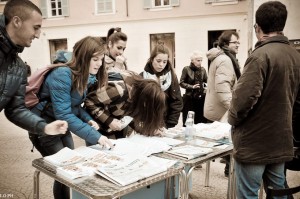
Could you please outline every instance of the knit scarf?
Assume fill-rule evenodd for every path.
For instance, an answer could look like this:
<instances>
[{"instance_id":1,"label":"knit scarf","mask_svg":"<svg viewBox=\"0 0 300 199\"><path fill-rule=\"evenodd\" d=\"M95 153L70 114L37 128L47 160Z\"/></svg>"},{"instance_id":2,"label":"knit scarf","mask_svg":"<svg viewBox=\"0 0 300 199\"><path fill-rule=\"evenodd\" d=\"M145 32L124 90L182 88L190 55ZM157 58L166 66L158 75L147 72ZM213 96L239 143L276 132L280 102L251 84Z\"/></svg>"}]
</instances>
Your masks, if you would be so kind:
<instances>
[{"instance_id":1,"label":"knit scarf","mask_svg":"<svg viewBox=\"0 0 300 199\"><path fill-rule=\"evenodd\" d=\"M194 72L194 80L195 82L193 83L198 84L196 83L200 84L198 83L202 84L203 80L202 76L203 76L201 72L202 72L201 67L196 67L192 62L190 65L191 70L195 71Z\"/></svg>"},{"instance_id":2,"label":"knit scarf","mask_svg":"<svg viewBox=\"0 0 300 199\"><path fill-rule=\"evenodd\" d=\"M89 74L88 83L88 87L92 85L96 82L98 81L96 75Z\"/></svg>"},{"instance_id":3,"label":"knit scarf","mask_svg":"<svg viewBox=\"0 0 300 199\"><path fill-rule=\"evenodd\" d=\"M152 74L148 72L144 71L143 74L143 78L146 79L152 79L156 81L160 81L159 82L163 91L167 90L170 86L172 82L172 78L171 71L168 72L164 75L162 75L158 77L154 74Z\"/></svg>"},{"instance_id":4,"label":"knit scarf","mask_svg":"<svg viewBox=\"0 0 300 199\"><path fill-rule=\"evenodd\" d=\"M240 78L241 74L240 68L235 55L231 53L228 47L226 46L225 46L221 48L223 49L223 50L226 55L231 59L233 66L237 79L238 80Z\"/></svg>"}]
</instances>

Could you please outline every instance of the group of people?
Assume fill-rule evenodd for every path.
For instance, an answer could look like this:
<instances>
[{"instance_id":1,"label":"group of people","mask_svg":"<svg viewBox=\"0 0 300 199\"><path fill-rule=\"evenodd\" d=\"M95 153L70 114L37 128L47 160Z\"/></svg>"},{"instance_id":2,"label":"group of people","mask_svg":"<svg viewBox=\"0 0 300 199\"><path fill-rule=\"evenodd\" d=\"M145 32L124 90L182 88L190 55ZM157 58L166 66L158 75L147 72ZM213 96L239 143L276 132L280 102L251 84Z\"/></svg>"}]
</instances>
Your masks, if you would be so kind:
<instances>
[{"instance_id":1,"label":"group of people","mask_svg":"<svg viewBox=\"0 0 300 199\"><path fill-rule=\"evenodd\" d=\"M238 184L237 191L237 198L256 198L261 181L276 188L283 188L286 182L284 170L285 162L293 159L293 131L295 114L299 108L300 62L300 55L289 43L288 39L282 34L287 17L287 11L285 5L277 1L263 3L256 12L255 32L258 40L254 51L247 60L242 74L236 56L239 45L239 35L234 31L226 31L219 37L218 46L208 51L207 56L211 63L207 74L201 64L203 57L200 51L194 51L191 56L191 62L189 66L184 67L179 82L170 60L170 54L167 46L159 45L154 47L143 71L138 74L130 70L123 55L127 42L127 36L118 28L109 29L105 43L100 37L86 36L75 43L71 57L61 52L55 61L59 66L52 70L46 78L40 90L40 102L30 110L26 109L24 100L27 81L27 67L18 55L26 47L30 47L32 40L40 36L42 21L42 14L39 8L28 0L10 0L6 3L3 14L0 18L0 95L0 111L5 110L6 117L15 124L29 131L30 140L42 156L52 155L65 147L74 148L71 132L85 140L87 145L99 144L105 146L114 147L108 138L122 138L134 131L147 136L161 135L165 129L176 127L181 111L184 125L188 111L195 111L195 123L201 123L226 120L232 125L232 137L234 148L235 170ZM69 198L69 188L55 180L53 192L55 198ZM122 121L123 116L132 117L132 122L124 128ZM180 87L187 90L181 98ZM224 174L228 171L228 158ZM264 142L271 138L274 142Z\"/></svg>"}]
</instances>

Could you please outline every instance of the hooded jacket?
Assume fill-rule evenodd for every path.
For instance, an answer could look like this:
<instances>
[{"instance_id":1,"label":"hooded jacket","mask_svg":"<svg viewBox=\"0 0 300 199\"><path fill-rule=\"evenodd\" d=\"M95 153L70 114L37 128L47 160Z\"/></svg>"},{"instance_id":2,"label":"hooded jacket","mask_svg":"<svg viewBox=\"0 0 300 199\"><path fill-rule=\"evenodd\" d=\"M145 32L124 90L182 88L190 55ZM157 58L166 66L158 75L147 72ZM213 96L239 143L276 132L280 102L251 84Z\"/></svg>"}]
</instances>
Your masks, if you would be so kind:
<instances>
[{"instance_id":1,"label":"hooded jacket","mask_svg":"<svg viewBox=\"0 0 300 199\"><path fill-rule=\"evenodd\" d=\"M292 119L293 108L295 101L300 99L299 87L300 85L300 55L294 47L290 46L288 38L282 35L279 35L268 38L264 41L257 43L256 47L252 54L246 61L243 73L238 82L234 91L228 116L228 122L233 125L232 134L232 138L234 146L234 156L237 161L244 163L266 164L277 163L282 163L291 160L293 156Z\"/></svg>"},{"instance_id":2,"label":"hooded jacket","mask_svg":"<svg viewBox=\"0 0 300 199\"><path fill-rule=\"evenodd\" d=\"M24 48L16 45L12 42L9 36L6 31L5 22L5 17L2 15L0 15L0 111L5 110L5 114L8 119L15 124L20 127L27 130L37 134L44 134L44 129L47 123L41 118L37 116L25 107L25 92L27 81L27 70L25 64L17 54L22 52Z\"/></svg>"},{"instance_id":3,"label":"hooded jacket","mask_svg":"<svg viewBox=\"0 0 300 199\"><path fill-rule=\"evenodd\" d=\"M213 48L207 52L207 57L211 62L208 74L207 88L204 106L204 116L208 119L212 121L219 121L229 108L232 97L232 91L234 87L237 80L232 61L224 52L221 48Z\"/></svg>"}]
</instances>

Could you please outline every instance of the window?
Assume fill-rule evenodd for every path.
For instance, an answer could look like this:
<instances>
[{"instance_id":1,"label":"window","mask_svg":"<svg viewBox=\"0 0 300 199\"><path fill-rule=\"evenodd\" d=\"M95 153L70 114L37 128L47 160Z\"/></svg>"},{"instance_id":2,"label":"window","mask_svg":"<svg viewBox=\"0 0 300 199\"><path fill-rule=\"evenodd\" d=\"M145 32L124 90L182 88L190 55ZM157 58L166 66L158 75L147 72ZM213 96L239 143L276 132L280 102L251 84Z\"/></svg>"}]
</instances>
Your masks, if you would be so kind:
<instances>
[{"instance_id":1,"label":"window","mask_svg":"<svg viewBox=\"0 0 300 199\"><path fill-rule=\"evenodd\" d=\"M169 0L155 0L155 7L160 6L169 6L170 4Z\"/></svg>"},{"instance_id":2,"label":"window","mask_svg":"<svg viewBox=\"0 0 300 199\"><path fill-rule=\"evenodd\" d=\"M96 14L107 14L114 13L115 7L114 9L115 5L115 1L113 0L96 0Z\"/></svg>"},{"instance_id":3,"label":"window","mask_svg":"<svg viewBox=\"0 0 300 199\"><path fill-rule=\"evenodd\" d=\"M41 5L40 7L44 18L59 17L68 16L69 14L69 5L68 0L41 0Z\"/></svg>"},{"instance_id":4,"label":"window","mask_svg":"<svg viewBox=\"0 0 300 199\"><path fill-rule=\"evenodd\" d=\"M67 44L67 39L52 39L54 40L49 40L50 56L50 58L52 64L55 59L55 57L57 50L66 50L68 49Z\"/></svg>"},{"instance_id":5,"label":"window","mask_svg":"<svg viewBox=\"0 0 300 199\"><path fill-rule=\"evenodd\" d=\"M144 8L147 9L153 8L170 7L179 6L179 0L144 0Z\"/></svg>"},{"instance_id":6,"label":"window","mask_svg":"<svg viewBox=\"0 0 300 199\"><path fill-rule=\"evenodd\" d=\"M205 0L205 3L235 3L239 0Z\"/></svg>"}]
</instances>

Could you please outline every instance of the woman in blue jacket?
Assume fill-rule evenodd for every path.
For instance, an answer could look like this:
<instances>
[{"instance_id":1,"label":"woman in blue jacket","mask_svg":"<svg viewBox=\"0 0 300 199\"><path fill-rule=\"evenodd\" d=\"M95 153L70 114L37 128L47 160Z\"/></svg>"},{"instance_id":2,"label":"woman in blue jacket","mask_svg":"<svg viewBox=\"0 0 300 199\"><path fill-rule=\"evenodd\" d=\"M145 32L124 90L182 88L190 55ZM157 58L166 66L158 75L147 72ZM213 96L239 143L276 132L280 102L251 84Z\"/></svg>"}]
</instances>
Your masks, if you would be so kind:
<instances>
[{"instance_id":1,"label":"woman in blue jacket","mask_svg":"<svg viewBox=\"0 0 300 199\"><path fill-rule=\"evenodd\" d=\"M98 37L92 37L88 36L77 42L73 48L73 52L72 59L66 64L56 68L48 74L42 87L40 93L41 102L34 107L32 111L44 118L47 122L59 119L64 120L68 122L69 131L65 135L53 136L48 135L31 138L34 145L39 151L44 156L52 155L65 147L74 148L74 145L71 132L85 140L88 145L96 144L99 143L100 145L113 147L111 143L106 136L102 136L98 131L99 127L97 123L92 118L81 106L85 98L88 87L95 84L99 87L107 84L107 73L102 63L105 51L105 46ZM55 199L62 198L69 198L69 189L64 185L56 181L55 181L53 189Z\"/></svg>"}]
</instances>

